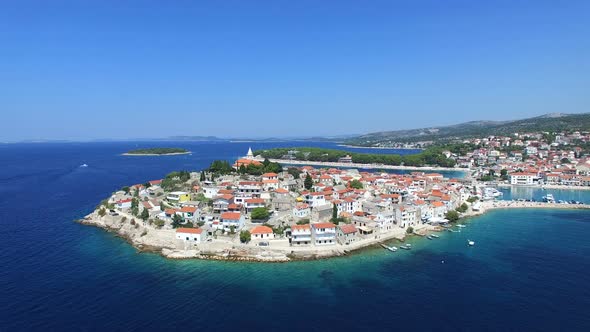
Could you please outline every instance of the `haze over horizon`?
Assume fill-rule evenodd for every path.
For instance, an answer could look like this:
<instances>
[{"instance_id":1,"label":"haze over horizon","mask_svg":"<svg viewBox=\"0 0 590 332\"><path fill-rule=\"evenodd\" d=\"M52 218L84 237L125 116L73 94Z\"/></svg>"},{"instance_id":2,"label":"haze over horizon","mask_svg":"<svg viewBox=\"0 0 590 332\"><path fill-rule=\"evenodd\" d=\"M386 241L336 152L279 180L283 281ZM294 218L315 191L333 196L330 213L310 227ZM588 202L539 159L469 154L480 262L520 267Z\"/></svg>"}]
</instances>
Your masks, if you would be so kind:
<instances>
[{"instance_id":1,"label":"haze over horizon","mask_svg":"<svg viewBox=\"0 0 590 332\"><path fill-rule=\"evenodd\" d=\"M262 137L331 136L448 125L477 120L513 120L553 113L588 113L590 77L590 2L586 1L444 1L321 1L202 2L114 1L24 1L0 3L0 41L3 51L0 57L0 106L4 113L0 126L0 141L43 139L89 140L96 139L162 138L172 136Z\"/></svg>"}]
</instances>

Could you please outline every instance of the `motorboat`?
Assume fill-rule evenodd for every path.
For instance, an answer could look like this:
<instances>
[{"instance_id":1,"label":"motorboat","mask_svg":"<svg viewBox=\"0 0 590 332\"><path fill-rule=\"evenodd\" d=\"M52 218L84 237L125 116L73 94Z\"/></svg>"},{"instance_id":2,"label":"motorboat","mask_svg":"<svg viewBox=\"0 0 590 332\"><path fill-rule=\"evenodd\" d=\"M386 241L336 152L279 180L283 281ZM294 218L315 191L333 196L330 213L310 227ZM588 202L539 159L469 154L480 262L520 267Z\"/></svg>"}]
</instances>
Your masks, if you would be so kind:
<instances>
[{"instance_id":1,"label":"motorboat","mask_svg":"<svg viewBox=\"0 0 590 332\"><path fill-rule=\"evenodd\" d=\"M384 245L386 244L381 244L382 247L392 252L394 252L398 250L399 249L394 246L391 246L391 247Z\"/></svg>"},{"instance_id":2,"label":"motorboat","mask_svg":"<svg viewBox=\"0 0 590 332\"><path fill-rule=\"evenodd\" d=\"M555 203L555 199L553 195L552 194L548 194L544 196L543 197L543 201L549 203Z\"/></svg>"},{"instance_id":3,"label":"motorboat","mask_svg":"<svg viewBox=\"0 0 590 332\"><path fill-rule=\"evenodd\" d=\"M400 248L406 250L411 250L412 248L411 244L403 244L405 245L401 245Z\"/></svg>"},{"instance_id":4,"label":"motorboat","mask_svg":"<svg viewBox=\"0 0 590 332\"><path fill-rule=\"evenodd\" d=\"M85 164L80 165L80 167L88 167L88 165L84 163Z\"/></svg>"},{"instance_id":5,"label":"motorboat","mask_svg":"<svg viewBox=\"0 0 590 332\"><path fill-rule=\"evenodd\" d=\"M460 228L465 228L466 226L467 225L459 224L456 226Z\"/></svg>"},{"instance_id":6,"label":"motorboat","mask_svg":"<svg viewBox=\"0 0 590 332\"><path fill-rule=\"evenodd\" d=\"M472 240L468 240L467 242L469 246L474 246L475 244L476 243Z\"/></svg>"}]
</instances>

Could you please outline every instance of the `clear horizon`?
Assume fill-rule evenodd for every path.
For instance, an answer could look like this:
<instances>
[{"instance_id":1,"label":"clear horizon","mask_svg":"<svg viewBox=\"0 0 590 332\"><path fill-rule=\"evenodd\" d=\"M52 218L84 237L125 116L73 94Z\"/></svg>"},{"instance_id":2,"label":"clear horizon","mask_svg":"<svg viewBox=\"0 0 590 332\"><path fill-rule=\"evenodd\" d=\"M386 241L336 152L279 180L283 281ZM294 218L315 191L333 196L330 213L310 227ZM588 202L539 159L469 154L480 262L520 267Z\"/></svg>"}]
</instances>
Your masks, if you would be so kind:
<instances>
[{"instance_id":1,"label":"clear horizon","mask_svg":"<svg viewBox=\"0 0 590 332\"><path fill-rule=\"evenodd\" d=\"M249 138L335 136L448 125L480 120L513 120L553 113L584 113L589 112L590 60L590 1L569 1L565 4L552 1L424 1L416 2L302 1L220 2L205 1L194 4L186 2L128 1L47 2L27 0L0 4L0 41L3 47L0 64L0 107L4 110L0 130L0 142L35 140L121 140L178 136L214 136L224 138Z\"/></svg>"}]
</instances>

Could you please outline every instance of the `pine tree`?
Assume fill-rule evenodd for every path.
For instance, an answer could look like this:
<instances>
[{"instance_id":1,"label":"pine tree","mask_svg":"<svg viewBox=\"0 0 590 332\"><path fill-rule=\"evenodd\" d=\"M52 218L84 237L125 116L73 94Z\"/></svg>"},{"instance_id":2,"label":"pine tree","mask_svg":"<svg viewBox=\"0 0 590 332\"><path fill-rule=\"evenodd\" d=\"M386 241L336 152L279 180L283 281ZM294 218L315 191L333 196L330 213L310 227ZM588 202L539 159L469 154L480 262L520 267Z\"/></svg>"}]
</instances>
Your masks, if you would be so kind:
<instances>
[{"instance_id":1,"label":"pine tree","mask_svg":"<svg viewBox=\"0 0 590 332\"><path fill-rule=\"evenodd\" d=\"M338 209L336 204L333 204L332 219L333 221L337 220L338 216Z\"/></svg>"},{"instance_id":2,"label":"pine tree","mask_svg":"<svg viewBox=\"0 0 590 332\"><path fill-rule=\"evenodd\" d=\"M305 179L304 182L304 187L308 190L310 190L313 186L313 181L310 175L308 174Z\"/></svg>"}]
</instances>

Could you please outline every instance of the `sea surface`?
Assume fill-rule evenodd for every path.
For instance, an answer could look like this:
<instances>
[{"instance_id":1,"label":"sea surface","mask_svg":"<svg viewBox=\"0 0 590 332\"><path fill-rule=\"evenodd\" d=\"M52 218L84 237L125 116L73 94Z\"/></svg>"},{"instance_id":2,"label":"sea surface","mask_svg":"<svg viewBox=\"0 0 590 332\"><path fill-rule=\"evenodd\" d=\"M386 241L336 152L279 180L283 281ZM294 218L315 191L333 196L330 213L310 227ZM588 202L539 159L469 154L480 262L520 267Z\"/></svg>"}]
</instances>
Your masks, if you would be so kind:
<instances>
[{"instance_id":1,"label":"sea surface","mask_svg":"<svg viewBox=\"0 0 590 332\"><path fill-rule=\"evenodd\" d=\"M439 239L411 238L414 250L391 253L380 248L370 248L343 258L282 264L168 260L154 254L139 253L124 241L105 231L72 222L92 211L98 202L122 186L160 178L171 171L180 169L195 170L205 167L214 159L233 159L244 154L251 144L253 149L312 144L288 142L274 143L177 143L106 143L26 144L0 144L0 331L237 331L391 331L395 330L454 331L590 331L590 287L586 284L590 273L590 212L563 210L497 210L480 217L469 219L460 233L444 232ZM156 157L127 157L119 155L132 148L156 145L185 147L192 151L192 155ZM575 192L577 199L589 202L590 192ZM316 146L335 147L332 143L312 143ZM469 247L466 240L475 240L476 246ZM370 150L376 153L391 153L396 151Z\"/></svg>"}]
</instances>

